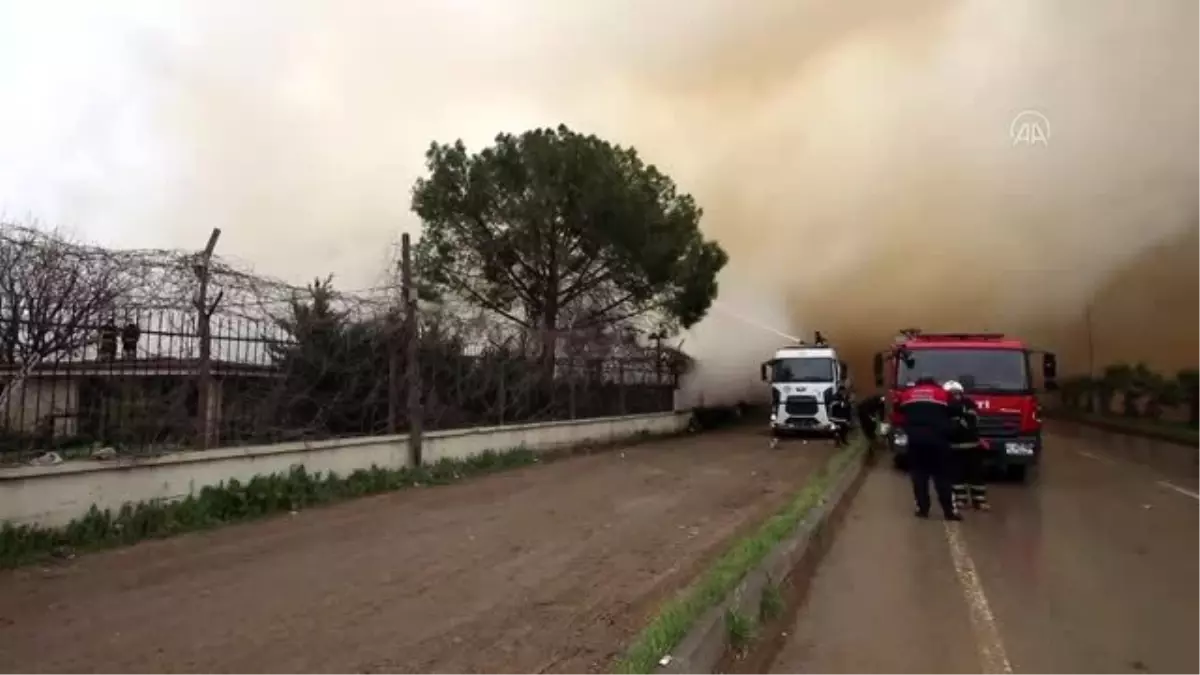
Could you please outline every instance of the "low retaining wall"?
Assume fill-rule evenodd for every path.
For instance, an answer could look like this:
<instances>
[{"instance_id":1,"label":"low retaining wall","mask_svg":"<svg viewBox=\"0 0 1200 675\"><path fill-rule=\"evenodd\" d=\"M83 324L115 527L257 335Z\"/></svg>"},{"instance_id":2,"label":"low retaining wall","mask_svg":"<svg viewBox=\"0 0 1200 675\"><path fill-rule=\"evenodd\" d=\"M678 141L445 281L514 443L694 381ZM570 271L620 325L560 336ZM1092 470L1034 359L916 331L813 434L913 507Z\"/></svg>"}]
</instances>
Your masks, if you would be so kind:
<instances>
[{"instance_id":1,"label":"low retaining wall","mask_svg":"<svg viewBox=\"0 0 1200 675\"><path fill-rule=\"evenodd\" d=\"M1087 421L1050 417L1046 428L1055 434L1084 441L1093 446L1099 451L1113 458L1146 466L1166 474L1182 477L1194 477L1200 467L1200 456L1195 443L1186 444L1177 439L1161 439L1117 429L1110 430Z\"/></svg>"},{"instance_id":2,"label":"low retaining wall","mask_svg":"<svg viewBox=\"0 0 1200 675\"><path fill-rule=\"evenodd\" d=\"M337 472L340 476L375 465L396 470L409 465L406 434L310 442L300 442L183 452L155 458L75 461L51 466L28 466L0 470L0 521L55 527L64 525L95 507L117 510L126 502L181 499L199 490L232 479L247 481L257 475L288 472L292 466L303 465L309 472ZM690 413L656 413L652 414L427 432L423 436L422 461L430 464L444 458L461 459L489 450L505 450L521 447L540 452L588 444L617 442L643 435L665 435L686 429Z\"/></svg>"}]
</instances>

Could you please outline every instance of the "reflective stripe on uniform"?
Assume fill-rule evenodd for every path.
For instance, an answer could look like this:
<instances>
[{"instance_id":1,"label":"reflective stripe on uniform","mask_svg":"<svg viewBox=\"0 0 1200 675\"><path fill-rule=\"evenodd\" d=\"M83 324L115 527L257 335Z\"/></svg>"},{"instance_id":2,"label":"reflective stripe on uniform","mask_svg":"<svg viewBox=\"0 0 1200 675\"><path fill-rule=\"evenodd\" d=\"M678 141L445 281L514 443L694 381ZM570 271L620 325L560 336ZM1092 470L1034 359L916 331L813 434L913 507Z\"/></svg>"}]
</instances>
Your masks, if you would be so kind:
<instances>
[{"instance_id":1,"label":"reflective stripe on uniform","mask_svg":"<svg viewBox=\"0 0 1200 675\"><path fill-rule=\"evenodd\" d=\"M978 506L985 505L988 503L986 486L977 484L973 484L969 486L970 501L973 505Z\"/></svg>"}]
</instances>

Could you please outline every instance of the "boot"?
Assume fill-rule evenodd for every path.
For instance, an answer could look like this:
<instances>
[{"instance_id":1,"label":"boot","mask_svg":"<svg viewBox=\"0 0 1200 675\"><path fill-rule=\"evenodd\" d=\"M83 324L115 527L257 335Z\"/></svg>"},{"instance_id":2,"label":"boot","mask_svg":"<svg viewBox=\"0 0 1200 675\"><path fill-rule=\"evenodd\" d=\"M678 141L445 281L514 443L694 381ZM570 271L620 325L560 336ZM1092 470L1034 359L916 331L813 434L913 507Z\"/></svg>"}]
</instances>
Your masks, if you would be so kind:
<instances>
[{"instance_id":1,"label":"boot","mask_svg":"<svg viewBox=\"0 0 1200 675\"><path fill-rule=\"evenodd\" d=\"M986 511L990 511L990 504L988 503L986 486L970 486L971 505L975 510Z\"/></svg>"},{"instance_id":2,"label":"boot","mask_svg":"<svg viewBox=\"0 0 1200 675\"><path fill-rule=\"evenodd\" d=\"M970 494L969 487L965 484L956 484L952 486L952 494L953 502L957 510L962 510L967 508L970 503Z\"/></svg>"}]
</instances>

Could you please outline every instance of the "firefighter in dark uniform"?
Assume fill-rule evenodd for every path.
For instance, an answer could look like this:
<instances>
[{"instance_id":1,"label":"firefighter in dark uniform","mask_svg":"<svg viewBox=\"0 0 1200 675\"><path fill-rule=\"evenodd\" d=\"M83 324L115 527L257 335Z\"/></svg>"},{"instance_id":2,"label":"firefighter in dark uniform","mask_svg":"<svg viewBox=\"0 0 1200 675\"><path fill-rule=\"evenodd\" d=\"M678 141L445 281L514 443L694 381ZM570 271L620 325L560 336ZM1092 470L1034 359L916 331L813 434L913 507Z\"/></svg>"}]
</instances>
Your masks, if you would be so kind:
<instances>
[{"instance_id":1,"label":"firefighter in dark uniform","mask_svg":"<svg viewBox=\"0 0 1200 675\"><path fill-rule=\"evenodd\" d=\"M850 430L851 412L851 405L846 387L840 386L831 399L829 406L829 418L834 427L834 436L835 446L840 447L847 443Z\"/></svg>"},{"instance_id":2,"label":"firefighter in dark uniform","mask_svg":"<svg viewBox=\"0 0 1200 675\"><path fill-rule=\"evenodd\" d=\"M868 397L857 406L857 414L862 431L868 441L873 444L877 437L877 431L885 410L885 401L883 396L878 394Z\"/></svg>"},{"instance_id":3,"label":"firefighter in dark uniform","mask_svg":"<svg viewBox=\"0 0 1200 675\"><path fill-rule=\"evenodd\" d=\"M916 516L927 519L931 506L929 484L932 479L945 520L957 521L962 519L953 502L949 471L950 439L952 423L949 394L931 377L921 377L914 385L901 390L896 404L903 417L901 427L907 438L910 474L916 505Z\"/></svg>"},{"instance_id":4,"label":"firefighter in dark uniform","mask_svg":"<svg viewBox=\"0 0 1200 675\"><path fill-rule=\"evenodd\" d=\"M969 506L977 510L989 510L986 488L983 478L983 458L981 454L981 443L978 431L978 407L969 397L965 396L963 387L959 382L951 380L944 383L943 387L950 396L954 425L951 438L953 473L954 477L952 490L956 507L963 510Z\"/></svg>"}]
</instances>

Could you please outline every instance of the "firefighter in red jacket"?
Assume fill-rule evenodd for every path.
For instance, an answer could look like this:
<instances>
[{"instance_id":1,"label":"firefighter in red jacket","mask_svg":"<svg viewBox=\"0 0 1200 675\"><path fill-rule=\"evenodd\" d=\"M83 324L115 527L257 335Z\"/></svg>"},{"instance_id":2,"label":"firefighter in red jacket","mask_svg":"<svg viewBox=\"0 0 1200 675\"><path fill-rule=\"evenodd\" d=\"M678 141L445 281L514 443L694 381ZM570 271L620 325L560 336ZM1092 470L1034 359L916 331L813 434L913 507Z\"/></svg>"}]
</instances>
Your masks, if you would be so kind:
<instances>
[{"instance_id":1,"label":"firefighter in red jacket","mask_svg":"<svg viewBox=\"0 0 1200 675\"><path fill-rule=\"evenodd\" d=\"M901 390L896 404L904 422L900 426L907 436L910 475L916 504L916 516L927 519L931 506L929 483L932 479L939 503L946 520L962 520L952 499L950 469L950 440L952 429L951 403L949 395L932 377L921 377L914 385Z\"/></svg>"}]
</instances>

